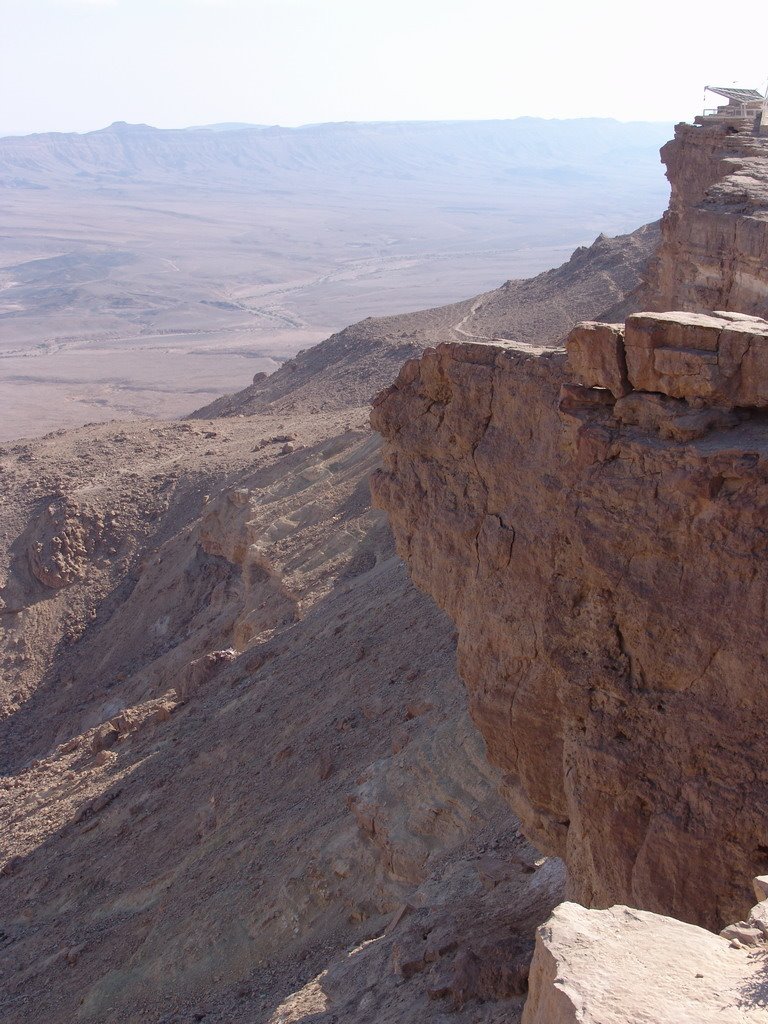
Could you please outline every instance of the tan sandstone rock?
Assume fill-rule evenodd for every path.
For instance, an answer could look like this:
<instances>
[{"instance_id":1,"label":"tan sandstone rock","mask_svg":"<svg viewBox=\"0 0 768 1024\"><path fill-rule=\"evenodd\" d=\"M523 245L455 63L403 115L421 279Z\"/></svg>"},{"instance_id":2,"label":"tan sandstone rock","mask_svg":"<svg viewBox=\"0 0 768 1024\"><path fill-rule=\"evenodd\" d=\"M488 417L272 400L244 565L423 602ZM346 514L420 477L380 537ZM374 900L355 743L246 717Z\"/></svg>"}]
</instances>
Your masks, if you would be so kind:
<instances>
[{"instance_id":1,"label":"tan sandstone rock","mask_svg":"<svg viewBox=\"0 0 768 1024\"><path fill-rule=\"evenodd\" d=\"M588 388L606 388L618 399L633 389L628 380L623 338L624 329L622 324L609 324L587 321L577 325L569 334L567 345L569 369L578 382Z\"/></svg>"},{"instance_id":2,"label":"tan sandstone rock","mask_svg":"<svg viewBox=\"0 0 768 1024\"><path fill-rule=\"evenodd\" d=\"M628 904L715 928L745 917L753 900L744 880L768 869L768 768L757 754L764 741L765 613L768 585L764 524L768 501L768 426L759 418L691 440L668 438L642 416L617 418L613 404L588 400L606 391L571 386L562 353L534 356L500 344L441 345L407 369L377 401L371 420L384 437L384 466L371 480L375 502L388 512L398 546L416 583L432 595L458 626L458 668L468 687L471 711L527 834L542 851L566 859L571 895L588 906ZM698 412L680 399L645 397L686 415ZM617 409L635 399L635 393L614 403Z\"/></svg>"},{"instance_id":3,"label":"tan sandstone rock","mask_svg":"<svg viewBox=\"0 0 768 1024\"><path fill-rule=\"evenodd\" d=\"M588 910L571 902L559 905L546 923L539 929L529 977L529 995L523 1014L523 1024L744 1024L766 1020L765 983L765 959L746 950L732 947L725 939L697 927L666 917L619 906L600 911Z\"/></svg>"},{"instance_id":4,"label":"tan sandstone rock","mask_svg":"<svg viewBox=\"0 0 768 1024\"><path fill-rule=\"evenodd\" d=\"M633 314L627 319L624 342L629 379L635 389L693 401L699 400L718 407L765 407L768 403L768 322L754 318L732 318L729 313L707 314L679 312Z\"/></svg>"},{"instance_id":5,"label":"tan sandstone rock","mask_svg":"<svg viewBox=\"0 0 768 1024\"><path fill-rule=\"evenodd\" d=\"M635 308L701 310L721 309L768 317L768 277L764 271L768 260L768 138L752 136L751 125L709 122L701 125L677 124L674 139L660 150L671 186L670 206L661 221L662 243Z\"/></svg>"}]
</instances>

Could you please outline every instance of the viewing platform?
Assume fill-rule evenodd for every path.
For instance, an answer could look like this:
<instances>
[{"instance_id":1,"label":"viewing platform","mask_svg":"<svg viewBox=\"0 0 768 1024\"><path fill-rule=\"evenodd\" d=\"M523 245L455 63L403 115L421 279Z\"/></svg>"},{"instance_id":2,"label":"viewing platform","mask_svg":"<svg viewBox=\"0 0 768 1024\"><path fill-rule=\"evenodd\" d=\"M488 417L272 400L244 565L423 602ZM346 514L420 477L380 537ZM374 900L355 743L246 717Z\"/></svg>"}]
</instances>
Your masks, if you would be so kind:
<instances>
[{"instance_id":1,"label":"viewing platform","mask_svg":"<svg viewBox=\"0 0 768 1024\"><path fill-rule=\"evenodd\" d=\"M768 91L764 97L758 90L747 88L705 86L705 93L711 93L727 100L727 103L704 109L702 115L695 117L694 122L699 125L715 121L726 122L747 121L752 123L755 135L768 134Z\"/></svg>"}]
</instances>

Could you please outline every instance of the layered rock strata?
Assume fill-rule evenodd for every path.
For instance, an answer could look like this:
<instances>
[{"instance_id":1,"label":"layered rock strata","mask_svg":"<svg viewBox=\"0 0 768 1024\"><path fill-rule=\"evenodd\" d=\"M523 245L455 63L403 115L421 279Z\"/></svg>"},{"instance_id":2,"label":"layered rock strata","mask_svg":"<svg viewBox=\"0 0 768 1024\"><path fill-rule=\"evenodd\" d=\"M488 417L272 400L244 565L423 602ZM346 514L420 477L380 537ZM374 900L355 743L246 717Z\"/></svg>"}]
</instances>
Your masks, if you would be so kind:
<instances>
[{"instance_id":1,"label":"layered rock strata","mask_svg":"<svg viewBox=\"0 0 768 1024\"><path fill-rule=\"evenodd\" d=\"M674 138L660 150L671 186L670 205L662 220L662 243L643 292L640 306L657 310L674 308L692 311L723 309L764 316L768 315L768 279L764 271L768 260L768 137L755 137L748 122L726 124L721 121L697 125L677 124Z\"/></svg>"},{"instance_id":2,"label":"layered rock strata","mask_svg":"<svg viewBox=\"0 0 768 1024\"><path fill-rule=\"evenodd\" d=\"M632 387L631 330L647 341L664 322L671 351L690 335L688 319L641 317L628 326L592 329L604 351L592 354L595 365L626 352L626 382L609 367L620 394L574 382L574 375L588 383L589 344L570 343L577 375L568 371L564 352L534 356L500 344L442 345L405 364L396 382L377 399L371 421L384 438L384 467L373 476L374 502L388 512L398 546L417 584L431 594L458 626L458 667L468 687L471 711L529 837L544 851L566 859L572 898L592 908L624 903L715 929L743 916L750 901L745 879L768 870L768 770L758 754L765 731L761 687L766 675L765 617L768 600L765 527L768 504L768 427L758 409L739 412ZM702 326L723 338L739 321L717 317ZM752 322L751 334L762 337L763 327Z\"/></svg>"},{"instance_id":3,"label":"layered rock strata","mask_svg":"<svg viewBox=\"0 0 768 1024\"><path fill-rule=\"evenodd\" d=\"M578 382L584 386L607 388L617 400L636 390L685 400L696 407L710 406L729 410L735 407L764 408L768 405L768 323L757 317L721 311L709 315L679 312L634 314L627 318L626 326L586 322L578 325L568 337L569 366Z\"/></svg>"}]
</instances>

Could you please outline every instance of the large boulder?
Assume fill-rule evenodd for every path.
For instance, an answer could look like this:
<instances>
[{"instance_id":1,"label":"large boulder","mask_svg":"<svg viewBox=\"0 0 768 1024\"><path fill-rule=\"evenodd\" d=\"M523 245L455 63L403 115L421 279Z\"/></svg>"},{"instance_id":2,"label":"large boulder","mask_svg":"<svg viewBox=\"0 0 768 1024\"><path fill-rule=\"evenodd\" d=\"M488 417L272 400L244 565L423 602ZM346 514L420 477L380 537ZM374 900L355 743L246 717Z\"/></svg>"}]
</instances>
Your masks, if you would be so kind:
<instances>
[{"instance_id":1,"label":"large boulder","mask_svg":"<svg viewBox=\"0 0 768 1024\"><path fill-rule=\"evenodd\" d=\"M547 922L538 929L534 956L529 975L529 995L523 1014L523 1024L745 1024L768 1021L768 948L750 949L740 943L674 919L621 906L595 911L570 902L559 905Z\"/></svg>"},{"instance_id":2,"label":"large boulder","mask_svg":"<svg viewBox=\"0 0 768 1024\"><path fill-rule=\"evenodd\" d=\"M710 315L675 311L662 313L638 313L627 318L624 343L629 381L635 390L661 393L673 397L725 408L742 407L768 407L768 323L758 318L716 311ZM568 347L578 347L577 338Z\"/></svg>"},{"instance_id":3,"label":"large boulder","mask_svg":"<svg viewBox=\"0 0 768 1024\"><path fill-rule=\"evenodd\" d=\"M598 387L608 389L616 399L626 395L633 389L628 379L623 337L624 333L623 325L586 321L578 324L569 334L567 344L569 371L579 384L589 388Z\"/></svg>"}]
</instances>

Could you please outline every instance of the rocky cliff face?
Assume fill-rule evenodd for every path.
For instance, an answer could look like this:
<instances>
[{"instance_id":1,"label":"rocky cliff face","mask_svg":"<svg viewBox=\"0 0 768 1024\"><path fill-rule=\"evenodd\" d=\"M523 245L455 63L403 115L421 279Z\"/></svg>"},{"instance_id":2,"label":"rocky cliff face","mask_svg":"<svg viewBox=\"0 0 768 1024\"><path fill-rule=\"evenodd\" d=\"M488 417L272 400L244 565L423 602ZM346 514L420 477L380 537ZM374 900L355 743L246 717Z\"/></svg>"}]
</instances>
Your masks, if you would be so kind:
<instances>
[{"instance_id":1,"label":"rocky cliff face","mask_svg":"<svg viewBox=\"0 0 768 1024\"><path fill-rule=\"evenodd\" d=\"M657 406L661 397L635 391L617 402L608 390L571 386L564 354L534 356L500 345L443 345L408 363L374 409L373 424L385 437L385 467L372 478L375 502L388 511L400 551L418 585L428 591L459 626L459 669L468 687L473 716L485 738L490 757L504 772L512 802L528 834L542 850L566 858L573 897L590 907L624 903L713 927L743 914L749 898L749 878L768 869L768 772L756 756L765 726L760 687L766 671L764 625L768 591L763 523L768 502L768 429L759 414L727 430L716 420L699 426L699 440L673 440L663 418L618 416L619 403L642 400Z\"/></svg>"},{"instance_id":2,"label":"rocky cliff face","mask_svg":"<svg viewBox=\"0 0 768 1024\"><path fill-rule=\"evenodd\" d=\"M768 773L756 755L763 730L760 687L765 674L765 610L768 604L763 525L768 497L768 429L764 418L768 325L751 315L768 310L768 144L742 128L681 125L663 152L673 189L658 257L637 300L656 310L721 310L709 317L683 312L629 317L626 325L586 325L570 336L570 366L563 352L534 353L515 343L442 345L405 364L395 384L378 398L371 420L384 437L384 468L373 477L374 501L388 512L399 548L415 579L458 624L458 666L469 690L472 712L527 833L542 850L567 860L572 897L590 907L624 903L714 928L743 914L749 899L748 879L768 869Z\"/></svg>"},{"instance_id":3,"label":"rocky cliff face","mask_svg":"<svg viewBox=\"0 0 768 1024\"><path fill-rule=\"evenodd\" d=\"M768 256L768 137L754 138L747 123L732 125L714 122L699 125L679 124L674 137L661 151L671 185L670 207L662 219L662 245L637 308L701 311L722 309L763 316L768 315L768 276L765 271Z\"/></svg>"}]
</instances>

